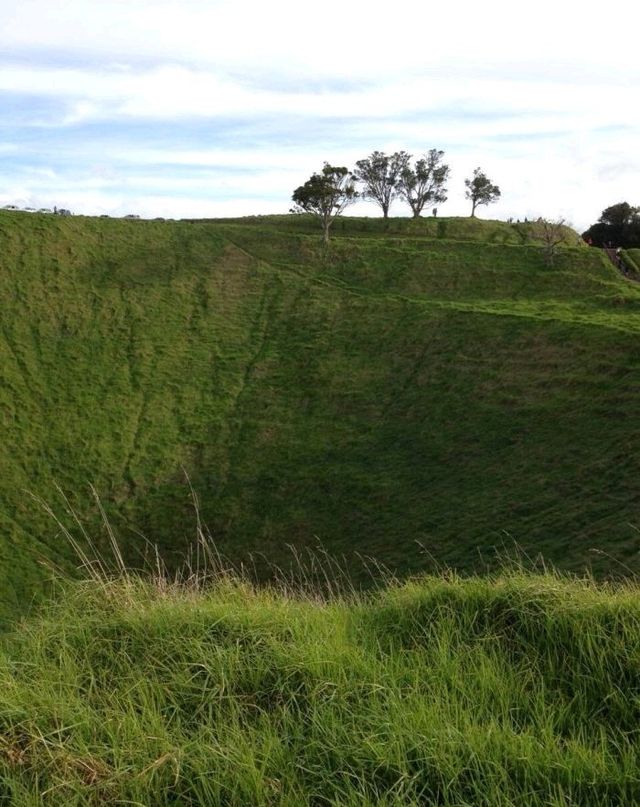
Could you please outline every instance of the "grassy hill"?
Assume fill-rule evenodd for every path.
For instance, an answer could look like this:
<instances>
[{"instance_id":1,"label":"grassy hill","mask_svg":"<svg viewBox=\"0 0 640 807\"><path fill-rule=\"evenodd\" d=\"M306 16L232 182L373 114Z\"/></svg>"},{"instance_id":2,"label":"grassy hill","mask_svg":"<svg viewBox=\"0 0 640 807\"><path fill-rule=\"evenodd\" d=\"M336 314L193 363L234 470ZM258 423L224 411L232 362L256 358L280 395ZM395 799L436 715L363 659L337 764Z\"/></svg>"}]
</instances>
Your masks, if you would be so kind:
<instances>
[{"instance_id":1,"label":"grassy hill","mask_svg":"<svg viewBox=\"0 0 640 807\"><path fill-rule=\"evenodd\" d=\"M149 584L128 580L71 586L46 613L23 623L0 644L0 801L13 807L136 804L246 807L397 807L415 805L494 807L607 807L640 803L638 727L640 635L640 599L637 585L598 587L587 581L513 572L490 578L433 577L391 586L365 598L313 598L260 590L226 577L209 589Z\"/></svg>"},{"instance_id":2,"label":"grassy hill","mask_svg":"<svg viewBox=\"0 0 640 807\"><path fill-rule=\"evenodd\" d=\"M355 552L373 556L403 574L440 561L469 571L491 561L493 547L514 541L571 569L592 562L598 572L638 568L640 429L636 415L640 322L640 289L620 276L598 251L578 245L564 249L555 267L548 268L528 226L464 219L340 220L328 252L306 217L268 217L238 221L155 222L37 216L0 212L0 566L2 610L21 609L49 575L48 564L71 568L75 562L57 526L26 491L52 504L65 525L72 524L55 486L59 486L100 546L108 537L87 487L93 483L132 563L155 542L169 561L183 555L197 528L186 472L200 501L200 513L224 552L240 559L256 552L259 570L289 562L288 543L302 549L320 542L351 566Z\"/></svg>"},{"instance_id":3,"label":"grassy hill","mask_svg":"<svg viewBox=\"0 0 640 807\"><path fill-rule=\"evenodd\" d=\"M633 270L636 275L640 278L640 249L630 249L624 251L624 257L628 266Z\"/></svg>"},{"instance_id":4,"label":"grassy hill","mask_svg":"<svg viewBox=\"0 0 640 807\"><path fill-rule=\"evenodd\" d=\"M513 223L475 218L428 217L424 218L390 218L384 221L380 218L342 216L334 220L331 229L332 236L363 237L416 237L434 239L449 239L498 244L532 244L539 243L536 237L536 225L532 222L519 222ZM318 223L314 216L307 214L291 215L268 215L221 219L191 220L195 223L229 224L280 232L292 232L317 235ZM563 227L566 246L586 246L581 237L569 227Z\"/></svg>"}]
</instances>

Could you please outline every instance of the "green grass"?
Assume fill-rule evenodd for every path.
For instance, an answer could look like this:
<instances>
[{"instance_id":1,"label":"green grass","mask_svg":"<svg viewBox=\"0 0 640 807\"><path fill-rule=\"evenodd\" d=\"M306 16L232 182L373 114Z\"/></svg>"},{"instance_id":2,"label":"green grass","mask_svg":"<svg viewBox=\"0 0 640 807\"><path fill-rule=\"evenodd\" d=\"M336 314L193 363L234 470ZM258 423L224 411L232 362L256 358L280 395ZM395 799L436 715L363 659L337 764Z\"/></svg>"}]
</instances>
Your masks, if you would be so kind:
<instances>
[{"instance_id":1,"label":"green grass","mask_svg":"<svg viewBox=\"0 0 640 807\"><path fill-rule=\"evenodd\" d=\"M57 527L28 491L52 504L66 526L71 523L55 486L60 486L100 547L108 541L88 486L94 484L130 563L136 564L155 542L169 562L182 557L196 530L186 470L199 499L201 515L224 552L238 560L253 554L260 573L289 559L288 544L303 548L320 542L358 576L357 554L372 555L401 575L432 567L431 557L467 572L491 565L495 547L516 542L570 570L590 564L599 575L638 570L640 430L636 416L640 288L624 280L602 256L575 241L550 270L526 226L466 219L340 219L328 252L323 249L313 221L297 216L211 222L154 222L50 217L0 212L0 580L0 616L23 610L46 585L51 564L70 571L76 564Z\"/></svg>"},{"instance_id":2,"label":"green grass","mask_svg":"<svg viewBox=\"0 0 640 807\"><path fill-rule=\"evenodd\" d=\"M259 590L228 576L208 588L135 580L67 585L54 605L22 622L0 645L0 803L13 805L197 805L319 807L418 805L493 807L606 807L639 804L640 594L636 584L599 586L588 580L513 571L490 577L461 579L450 573L391 585L367 596L311 597L274 588Z\"/></svg>"},{"instance_id":3,"label":"green grass","mask_svg":"<svg viewBox=\"0 0 640 807\"><path fill-rule=\"evenodd\" d=\"M624 250L624 257L626 262L639 280L640 278L640 249L630 249L628 250Z\"/></svg>"},{"instance_id":4,"label":"green grass","mask_svg":"<svg viewBox=\"0 0 640 807\"><path fill-rule=\"evenodd\" d=\"M426 217L417 219L403 217L384 220L380 218L342 216L334 220L331 229L332 237L353 236L360 238L364 236L417 237L433 239L448 239L500 244L529 244L537 242L534 222L509 223L501 221L476 218ZM298 215L273 215L253 216L231 219L210 219L206 221L218 224L236 224L245 227L264 229L277 232L285 231L312 234L318 234L318 220L311 215L302 214ZM585 243L575 231L568 227L563 228L566 245L585 247ZM203 220L193 220L197 224Z\"/></svg>"}]
</instances>

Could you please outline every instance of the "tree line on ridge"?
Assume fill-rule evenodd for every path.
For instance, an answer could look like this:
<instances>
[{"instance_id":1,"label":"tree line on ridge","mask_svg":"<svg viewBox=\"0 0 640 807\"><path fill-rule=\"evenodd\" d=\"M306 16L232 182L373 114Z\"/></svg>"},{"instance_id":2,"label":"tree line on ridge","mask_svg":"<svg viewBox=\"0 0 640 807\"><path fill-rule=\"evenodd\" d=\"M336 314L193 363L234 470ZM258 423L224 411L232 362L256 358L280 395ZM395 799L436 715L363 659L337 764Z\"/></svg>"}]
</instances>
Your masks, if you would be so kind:
<instances>
[{"instance_id":1,"label":"tree line on ridge","mask_svg":"<svg viewBox=\"0 0 640 807\"><path fill-rule=\"evenodd\" d=\"M324 241L328 243L330 227L334 219L359 198L373 201L380 207L384 218L388 217L392 202L401 198L410 208L414 218L419 218L425 209L432 208L436 212L436 205L444 203L447 199L446 183L451 170L443 161L444 151L432 149L412 164L412 156L403 150L389 155L376 150L368 157L358 161L353 171L343 166L333 166L326 161L321 171L312 175L305 183L294 190L292 197L294 204L292 212L313 214L320 220ZM492 182L480 168L476 168L471 178L465 179L466 197L472 204L471 217L475 216L477 207L495 202L501 197L500 188Z\"/></svg>"},{"instance_id":2,"label":"tree line on ridge","mask_svg":"<svg viewBox=\"0 0 640 807\"><path fill-rule=\"evenodd\" d=\"M625 248L640 248L640 207L634 207L624 201L604 209L598 221L590 226L582 235L583 239L590 245L598 247L609 246Z\"/></svg>"}]
</instances>

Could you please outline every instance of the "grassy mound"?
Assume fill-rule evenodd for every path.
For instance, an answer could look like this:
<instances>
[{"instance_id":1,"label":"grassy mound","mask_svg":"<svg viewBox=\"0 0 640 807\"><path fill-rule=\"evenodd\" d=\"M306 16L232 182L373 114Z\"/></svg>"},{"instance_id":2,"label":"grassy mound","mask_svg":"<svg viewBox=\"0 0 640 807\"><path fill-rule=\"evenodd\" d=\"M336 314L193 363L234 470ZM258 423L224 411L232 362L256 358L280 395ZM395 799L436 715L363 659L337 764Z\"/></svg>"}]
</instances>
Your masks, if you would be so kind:
<instances>
[{"instance_id":1,"label":"grassy mound","mask_svg":"<svg viewBox=\"0 0 640 807\"><path fill-rule=\"evenodd\" d=\"M533 222L507 222L466 217L388 218L343 216L334 220L330 231L333 237L391 236L428 238L498 244L539 244L539 227ZM312 234L318 234L318 221L314 216L306 214L293 215L269 215L205 220L217 224L230 224L279 232L285 231ZM585 247L585 243L579 235L569 227L562 227L566 246ZM197 224L204 220L192 220Z\"/></svg>"},{"instance_id":2,"label":"grassy mound","mask_svg":"<svg viewBox=\"0 0 640 807\"><path fill-rule=\"evenodd\" d=\"M225 578L208 590L129 581L71 586L47 615L32 617L4 640L0 652L0 802L15 805L153 804L262 806L426 805L506 807L637 804L640 800L638 728L640 696L640 602L638 586L604 587L585 581L513 572L490 578L430 577L388 587L368 596L321 599L252 588L248 584Z\"/></svg>"},{"instance_id":3,"label":"grassy mound","mask_svg":"<svg viewBox=\"0 0 640 807\"><path fill-rule=\"evenodd\" d=\"M137 564L149 541L160 545L163 557L181 559L196 527L186 470L199 499L201 515L225 553L243 559L251 553L267 575L269 562L287 563L289 543L303 548L318 541L350 564L356 553L374 556L401 574L426 568L429 554L462 570L486 564L494 546L514 541L570 569L594 561L597 571L638 567L640 427L636 418L640 289L624 280L599 252L578 245L562 249L555 267L549 269L528 225L461 219L340 220L328 252L306 217L268 217L238 222L154 222L42 216L0 212L0 581L0 613L24 608L49 575L50 564L69 570L75 563L57 527L25 491L31 491L53 505L66 525L71 524L55 487L59 485L99 545L109 540L87 486L94 483L130 563Z\"/></svg>"},{"instance_id":4,"label":"grassy mound","mask_svg":"<svg viewBox=\"0 0 640 807\"><path fill-rule=\"evenodd\" d=\"M624 251L624 257L627 264L634 274L640 278L640 249L630 249Z\"/></svg>"}]
</instances>

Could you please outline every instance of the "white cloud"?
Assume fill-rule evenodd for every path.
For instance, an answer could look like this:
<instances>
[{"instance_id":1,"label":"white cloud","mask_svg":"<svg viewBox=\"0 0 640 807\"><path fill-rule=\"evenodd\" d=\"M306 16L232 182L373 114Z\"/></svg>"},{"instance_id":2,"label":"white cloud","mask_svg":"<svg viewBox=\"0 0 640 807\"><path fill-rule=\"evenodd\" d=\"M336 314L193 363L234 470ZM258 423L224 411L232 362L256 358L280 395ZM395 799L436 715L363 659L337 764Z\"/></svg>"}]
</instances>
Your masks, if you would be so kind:
<instances>
[{"instance_id":1,"label":"white cloud","mask_svg":"<svg viewBox=\"0 0 640 807\"><path fill-rule=\"evenodd\" d=\"M63 126L96 119L163 119L236 117L249 119L261 115L293 114L328 118L371 119L446 110L459 113L461 122L467 116L475 127L507 127L509 131L552 131L561 121L566 126L595 126L617 120L627 125L640 123L640 109L636 102L636 88L621 84L612 86L603 82L577 86L559 77L541 79L526 76L499 79L467 76L463 79L443 76L413 75L385 78L364 87L318 91L306 89L292 90L259 89L249 83L210 71L173 65L141 69L132 74L113 67L109 69L7 65L0 65L0 91L56 97L69 102L68 112L60 121ZM603 122L603 107L593 99L606 98L607 118ZM475 115L492 115L482 123L474 122Z\"/></svg>"},{"instance_id":2,"label":"white cloud","mask_svg":"<svg viewBox=\"0 0 640 807\"><path fill-rule=\"evenodd\" d=\"M384 10L361 0L328 0L312 13L292 0L232 2L228 0L106 0L87 9L86 0L23 0L4 10L0 41L0 97L19 101L22 124L13 123L11 114L0 116L0 187L7 202L28 198L34 206L56 202L88 212L127 212L132 207L147 215L187 215L230 215L288 209L291 190L325 161L350 165L374 148L405 148L415 154L433 146L444 148L453 171L449 200L442 213L466 213L462 181L478 163L503 187L503 199L489 215L516 216L563 213L585 227L605 205L623 198L639 202L640 168L636 155L640 124L635 6L626 0L616 7L616 18L625 21L604 44L600 8L590 0L579 7L545 0L517 9L505 0L446 4L437 9L421 0L400 0ZM360 204L354 211L375 213L372 207Z\"/></svg>"},{"instance_id":3,"label":"white cloud","mask_svg":"<svg viewBox=\"0 0 640 807\"><path fill-rule=\"evenodd\" d=\"M484 3L463 0L435 7L421 0L398 0L391 6L379 6L363 0L324 0L322 7L303 7L298 0L273 0L269 3L227 0L183 0L176 2L141 0L104 0L88 7L85 0L67 0L63 3L52 3L48 0L23 0L4 10L0 47L49 48L124 64L141 59L178 61L246 71L262 69L288 76L314 77L378 76L444 65L483 65L527 60L546 63L554 59L567 65L583 64L609 72L635 65L637 11L631 0L622 0L615 8L614 40L603 41L601 5L589 0L579 5L540 0L535 5L516 7L506 0L488 0Z\"/></svg>"}]
</instances>

